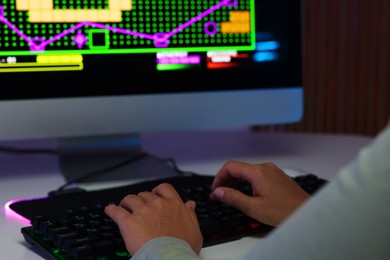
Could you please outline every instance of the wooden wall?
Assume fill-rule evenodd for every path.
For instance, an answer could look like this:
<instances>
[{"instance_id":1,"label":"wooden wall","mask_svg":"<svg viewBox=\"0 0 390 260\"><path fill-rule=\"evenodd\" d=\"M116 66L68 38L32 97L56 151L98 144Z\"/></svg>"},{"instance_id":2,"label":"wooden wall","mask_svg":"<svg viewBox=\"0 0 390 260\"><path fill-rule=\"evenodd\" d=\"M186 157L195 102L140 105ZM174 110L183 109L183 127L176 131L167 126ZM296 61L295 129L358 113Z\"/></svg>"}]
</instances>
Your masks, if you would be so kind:
<instances>
[{"instance_id":1,"label":"wooden wall","mask_svg":"<svg viewBox=\"0 0 390 260\"><path fill-rule=\"evenodd\" d=\"M338 133L348 133L372 136L376 135L387 123L390 118L390 0L303 0L303 17L304 47L303 61L305 96L304 120L298 124L254 128L258 130L275 131L292 131Z\"/></svg>"}]
</instances>

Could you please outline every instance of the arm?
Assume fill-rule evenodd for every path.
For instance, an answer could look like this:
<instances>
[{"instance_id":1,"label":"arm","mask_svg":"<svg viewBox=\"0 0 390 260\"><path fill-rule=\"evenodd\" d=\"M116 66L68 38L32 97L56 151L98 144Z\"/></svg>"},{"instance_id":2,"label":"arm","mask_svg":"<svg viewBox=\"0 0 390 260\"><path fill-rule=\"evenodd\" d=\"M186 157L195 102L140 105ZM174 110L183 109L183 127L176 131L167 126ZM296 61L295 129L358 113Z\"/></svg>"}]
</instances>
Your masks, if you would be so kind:
<instances>
[{"instance_id":1,"label":"arm","mask_svg":"<svg viewBox=\"0 0 390 260\"><path fill-rule=\"evenodd\" d=\"M184 240L172 237L159 237L151 240L144 244L130 260L143 260L147 259L160 260L183 260L181 259L190 260L200 260L200 257L194 252L189 244Z\"/></svg>"},{"instance_id":2,"label":"arm","mask_svg":"<svg viewBox=\"0 0 390 260\"><path fill-rule=\"evenodd\" d=\"M389 223L390 217L390 162L389 158L390 150L390 127L376 138L370 146L362 150L357 158L339 172L338 176L295 212L281 225L255 247L246 259L300 259L304 260L309 259L325 260L332 259L368 259L385 260L390 259L390 227Z\"/></svg>"}]
</instances>

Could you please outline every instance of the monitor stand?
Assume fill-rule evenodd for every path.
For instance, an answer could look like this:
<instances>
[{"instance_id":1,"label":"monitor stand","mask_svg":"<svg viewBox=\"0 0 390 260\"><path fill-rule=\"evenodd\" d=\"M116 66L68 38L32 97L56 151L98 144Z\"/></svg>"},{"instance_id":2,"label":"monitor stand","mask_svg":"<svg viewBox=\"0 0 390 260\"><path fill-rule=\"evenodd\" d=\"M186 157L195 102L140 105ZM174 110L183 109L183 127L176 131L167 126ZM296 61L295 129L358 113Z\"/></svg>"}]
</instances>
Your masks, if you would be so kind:
<instances>
[{"instance_id":1,"label":"monitor stand","mask_svg":"<svg viewBox=\"0 0 390 260\"><path fill-rule=\"evenodd\" d=\"M145 179L163 177L177 176L181 174L166 163L154 156L148 154L142 148L139 134L127 134L125 135L99 136L87 137L63 138L59 139L58 145L60 154L59 159L60 168L64 177L67 182L78 183L113 181L139 179Z\"/></svg>"}]
</instances>

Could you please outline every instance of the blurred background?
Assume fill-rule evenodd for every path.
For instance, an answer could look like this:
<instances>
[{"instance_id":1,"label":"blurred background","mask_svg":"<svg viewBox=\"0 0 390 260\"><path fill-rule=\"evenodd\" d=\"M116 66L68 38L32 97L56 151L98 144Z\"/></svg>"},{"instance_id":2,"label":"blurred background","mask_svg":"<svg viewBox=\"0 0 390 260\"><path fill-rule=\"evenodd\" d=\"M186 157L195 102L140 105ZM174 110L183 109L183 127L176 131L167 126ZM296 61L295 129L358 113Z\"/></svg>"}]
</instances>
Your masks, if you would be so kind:
<instances>
[{"instance_id":1,"label":"blurred background","mask_svg":"<svg viewBox=\"0 0 390 260\"><path fill-rule=\"evenodd\" d=\"M385 127L390 118L390 0L303 0L303 30L304 34L303 45L303 81L305 89L305 108L303 121L296 124L271 126L254 126L253 129L257 131L281 131L306 132L341 133L374 136Z\"/></svg>"}]
</instances>

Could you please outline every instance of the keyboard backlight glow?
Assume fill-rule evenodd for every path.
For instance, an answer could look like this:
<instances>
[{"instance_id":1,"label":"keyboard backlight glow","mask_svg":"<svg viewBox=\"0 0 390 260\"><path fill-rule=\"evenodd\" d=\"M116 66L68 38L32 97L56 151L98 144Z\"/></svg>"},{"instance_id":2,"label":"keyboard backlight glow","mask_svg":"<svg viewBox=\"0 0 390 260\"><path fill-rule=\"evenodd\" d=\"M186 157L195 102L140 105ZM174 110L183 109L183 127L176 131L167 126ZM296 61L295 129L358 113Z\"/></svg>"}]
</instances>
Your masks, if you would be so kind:
<instances>
[{"instance_id":1,"label":"keyboard backlight glow","mask_svg":"<svg viewBox=\"0 0 390 260\"><path fill-rule=\"evenodd\" d=\"M31 225L31 221L12 210L10 206L12 204L20 201L33 200L33 199L22 199L17 200L12 200L8 202L4 205L4 210L6 217L7 217L11 219L16 220L21 223Z\"/></svg>"}]
</instances>

